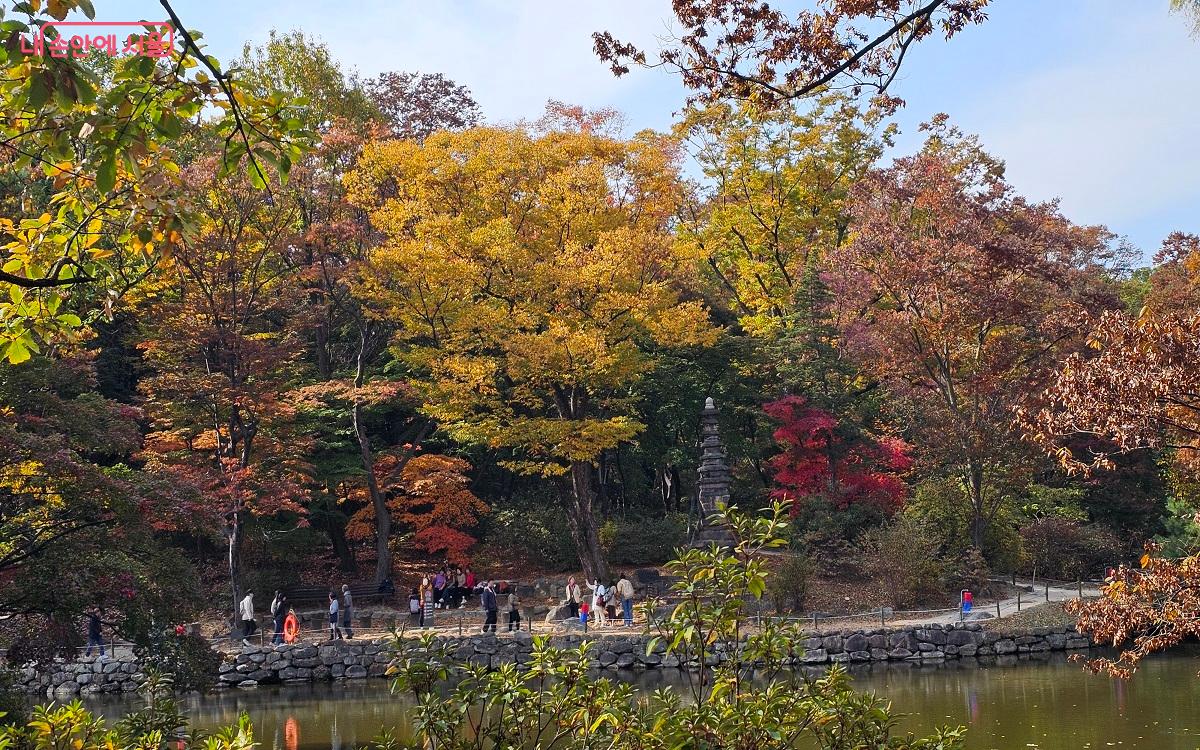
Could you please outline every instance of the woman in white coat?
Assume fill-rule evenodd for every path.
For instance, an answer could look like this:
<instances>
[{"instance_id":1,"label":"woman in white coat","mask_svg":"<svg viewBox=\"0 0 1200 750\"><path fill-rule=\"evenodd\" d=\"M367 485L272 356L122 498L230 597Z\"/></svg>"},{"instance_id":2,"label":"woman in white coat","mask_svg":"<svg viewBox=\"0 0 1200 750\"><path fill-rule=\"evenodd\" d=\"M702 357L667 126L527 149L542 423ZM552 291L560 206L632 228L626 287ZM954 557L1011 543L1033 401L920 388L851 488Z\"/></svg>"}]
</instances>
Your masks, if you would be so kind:
<instances>
[{"instance_id":1,"label":"woman in white coat","mask_svg":"<svg viewBox=\"0 0 1200 750\"><path fill-rule=\"evenodd\" d=\"M605 612L605 600L607 592L606 588L599 579L595 583L589 582L587 584L592 593L592 600L589 614L589 618L594 618L597 626L603 627L607 624L607 620Z\"/></svg>"}]
</instances>

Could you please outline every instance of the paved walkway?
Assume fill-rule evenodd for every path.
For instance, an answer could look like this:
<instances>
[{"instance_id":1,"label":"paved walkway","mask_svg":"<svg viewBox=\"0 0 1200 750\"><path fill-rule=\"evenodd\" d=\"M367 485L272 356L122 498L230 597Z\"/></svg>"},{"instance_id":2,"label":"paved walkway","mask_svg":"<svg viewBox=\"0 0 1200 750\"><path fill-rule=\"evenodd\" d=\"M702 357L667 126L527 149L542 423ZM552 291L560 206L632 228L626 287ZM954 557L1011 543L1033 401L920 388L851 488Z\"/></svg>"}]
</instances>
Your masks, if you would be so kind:
<instances>
[{"instance_id":1,"label":"paved walkway","mask_svg":"<svg viewBox=\"0 0 1200 750\"><path fill-rule=\"evenodd\" d=\"M1017 586L1032 586L1034 590L1030 592L1022 592L1017 596L999 601L1000 618L1008 617L1030 608L1049 602L1062 602L1079 598L1080 588L1076 585L1050 585L1048 589L1044 583L1018 579ZM946 613L934 614L921 618L889 621L889 625L894 624L898 626L930 624L946 624L960 621L957 609ZM972 614L987 613L991 618L973 618L968 614L967 621L977 621L996 618L997 602L985 604L976 604ZM1084 598L1099 596L1099 588L1094 584L1085 583L1082 589Z\"/></svg>"}]
</instances>

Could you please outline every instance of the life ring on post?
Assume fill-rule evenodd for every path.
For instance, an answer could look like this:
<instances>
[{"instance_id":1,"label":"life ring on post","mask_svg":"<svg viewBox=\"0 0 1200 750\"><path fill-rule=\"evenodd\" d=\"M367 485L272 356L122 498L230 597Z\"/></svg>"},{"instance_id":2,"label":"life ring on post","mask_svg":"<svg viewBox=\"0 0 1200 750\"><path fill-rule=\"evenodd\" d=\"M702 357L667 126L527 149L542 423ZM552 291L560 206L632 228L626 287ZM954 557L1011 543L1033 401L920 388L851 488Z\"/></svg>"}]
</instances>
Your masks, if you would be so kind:
<instances>
[{"instance_id":1,"label":"life ring on post","mask_svg":"<svg viewBox=\"0 0 1200 750\"><path fill-rule=\"evenodd\" d=\"M294 613L289 612L283 624L283 634L285 642L290 643L295 642L299 632L299 623Z\"/></svg>"}]
</instances>

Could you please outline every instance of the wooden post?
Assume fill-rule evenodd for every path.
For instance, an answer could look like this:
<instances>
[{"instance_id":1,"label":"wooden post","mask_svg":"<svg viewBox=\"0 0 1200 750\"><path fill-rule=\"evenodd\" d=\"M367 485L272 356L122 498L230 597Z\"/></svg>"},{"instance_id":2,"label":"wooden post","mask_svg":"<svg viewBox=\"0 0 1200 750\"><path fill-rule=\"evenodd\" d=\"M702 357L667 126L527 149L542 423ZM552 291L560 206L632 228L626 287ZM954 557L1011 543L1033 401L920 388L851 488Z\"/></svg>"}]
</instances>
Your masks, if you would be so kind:
<instances>
[{"instance_id":1,"label":"wooden post","mask_svg":"<svg viewBox=\"0 0 1200 750\"><path fill-rule=\"evenodd\" d=\"M1001 619L1001 606L999 601L997 601L996 604L997 615L997 619Z\"/></svg>"},{"instance_id":2,"label":"wooden post","mask_svg":"<svg viewBox=\"0 0 1200 750\"><path fill-rule=\"evenodd\" d=\"M814 633L818 632L818 626L817 613L815 612L812 614L813 628Z\"/></svg>"},{"instance_id":3,"label":"wooden post","mask_svg":"<svg viewBox=\"0 0 1200 750\"><path fill-rule=\"evenodd\" d=\"M463 615L460 611L459 616L458 631L458 635L461 637L463 633Z\"/></svg>"},{"instance_id":4,"label":"wooden post","mask_svg":"<svg viewBox=\"0 0 1200 750\"><path fill-rule=\"evenodd\" d=\"M885 612L885 608L881 606L880 612L881 628L886 626Z\"/></svg>"},{"instance_id":5,"label":"wooden post","mask_svg":"<svg viewBox=\"0 0 1200 750\"><path fill-rule=\"evenodd\" d=\"M1017 602L1017 611L1020 612L1021 610L1021 593L1022 592L1018 591Z\"/></svg>"},{"instance_id":6,"label":"wooden post","mask_svg":"<svg viewBox=\"0 0 1200 750\"><path fill-rule=\"evenodd\" d=\"M1046 583L1045 584L1045 599L1048 603L1049 601L1049 586L1048 582Z\"/></svg>"},{"instance_id":7,"label":"wooden post","mask_svg":"<svg viewBox=\"0 0 1200 750\"><path fill-rule=\"evenodd\" d=\"M1083 597L1082 585L1082 581L1081 578L1077 581L1078 589L1078 595L1081 600Z\"/></svg>"}]
</instances>

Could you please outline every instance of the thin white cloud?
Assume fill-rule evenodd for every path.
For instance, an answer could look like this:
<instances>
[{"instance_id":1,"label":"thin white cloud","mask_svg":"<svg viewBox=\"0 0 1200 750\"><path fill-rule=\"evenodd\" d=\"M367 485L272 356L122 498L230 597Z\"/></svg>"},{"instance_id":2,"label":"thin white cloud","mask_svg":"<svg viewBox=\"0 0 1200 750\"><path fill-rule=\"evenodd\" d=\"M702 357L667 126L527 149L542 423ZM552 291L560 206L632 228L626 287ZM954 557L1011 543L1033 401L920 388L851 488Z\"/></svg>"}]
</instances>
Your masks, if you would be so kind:
<instances>
[{"instance_id":1,"label":"thin white cloud","mask_svg":"<svg viewBox=\"0 0 1200 750\"><path fill-rule=\"evenodd\" d=\"M1185 199L1190 203L1200 189L1200 152L1195 127L1200 111L1200 45L1163 44L1184 29L1162 27L1179 21L1161 14L1161 20L1132 16L1110 38L1092 48L1094 53L1024 79L996 92L993 98L974 112L973 119L986 121L985 140L990 150L1007 161L1009 177L1025 191L1039 198L1060 196L1065 210L1082 222L1131 222Z\"/></svg>"}]
</instances>

